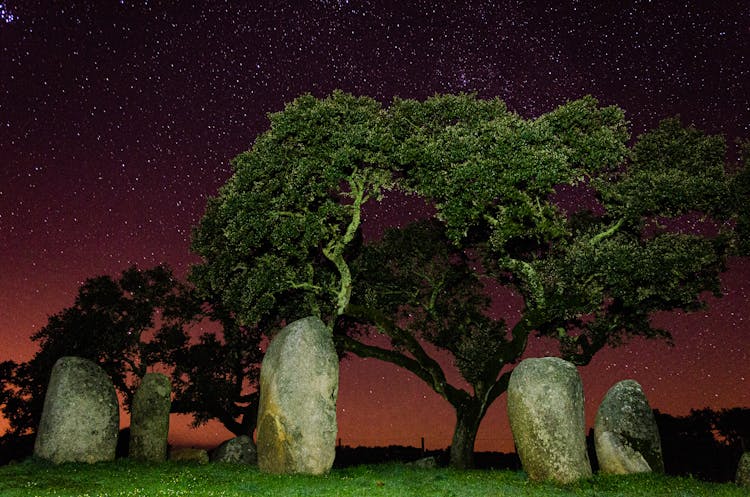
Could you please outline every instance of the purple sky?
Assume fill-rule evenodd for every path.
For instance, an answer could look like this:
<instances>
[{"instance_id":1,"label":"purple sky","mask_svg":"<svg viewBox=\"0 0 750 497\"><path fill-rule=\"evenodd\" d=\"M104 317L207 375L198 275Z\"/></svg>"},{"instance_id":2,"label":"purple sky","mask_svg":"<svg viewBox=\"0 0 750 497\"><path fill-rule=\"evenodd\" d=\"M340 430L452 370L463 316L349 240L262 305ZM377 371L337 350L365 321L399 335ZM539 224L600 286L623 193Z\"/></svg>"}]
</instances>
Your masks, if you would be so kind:
<instances>
[{"instance_id":1,"label":"purple sky","mask_svg":"<svg viewBox=\"0 0 750 497\"><path fill-rule=\"evenodd\" d=\"M47 316L71 304L80 282L96 274L116 274L133 263L145 268L164 261L183 276L194 259L188 249L191 228L201 216L207 199L229 176L228 160L248 147L267 126L266 116L305 91L321 97L338 88L389 102L394 96L423 99L436 93L476 92L482 97L500 96L517 113L529 118L587 94L624 108L635 135L675 114L707 131L725 134L728 140L750 137L750 4L745 1L691 2L661 1L599 2L523 2L376 2L372 1L226 2L118 1L19 1L0 1L0 319L0 359L26 360L36 351L28 337L46 323ZM590 420L607 387L628 376L640 380L655 407L683 415L692 407L750 406L748 343L750 335L749 259L734 259L724 280L727 296L704 313L658 315L658 322L674 332L676 347L641 342L603 353L582 371ZM374 360L343 362L339 417L343 441L350 444L417 443L422 435L432 447L449 444L453 420L451 409L415 377ZM511 448L502 396L484 422L477 447L482 450ZM369 231L409 218L410 207L398 203L369 209L366 221ZM212 440L227 436L213 425L199 436ZM536 343L531 353L544 354L545 345ZM180 429L172 438L195 436Z\"/></svg>"}]
</instances>

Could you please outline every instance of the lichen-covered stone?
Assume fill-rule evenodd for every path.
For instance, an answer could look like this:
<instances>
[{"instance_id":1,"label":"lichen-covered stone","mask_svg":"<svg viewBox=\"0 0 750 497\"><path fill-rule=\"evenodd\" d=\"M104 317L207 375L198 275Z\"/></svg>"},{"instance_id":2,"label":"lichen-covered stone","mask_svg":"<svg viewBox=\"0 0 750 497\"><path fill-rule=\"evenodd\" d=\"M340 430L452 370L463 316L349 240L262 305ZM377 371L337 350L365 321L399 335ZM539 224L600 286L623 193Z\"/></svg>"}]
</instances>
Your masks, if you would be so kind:
<instances>
[{"instance_id":1,"label":"lichen-covered stone","mask_svg":"<svg viewBox=\"0 0 750 497\"><path fill-rule=\"evenodd\" d=\"M736 484L742 486L746 487L750 487L750 452L744 452L741 457L739 462L735 480Z\"/></svg>"},{"instance_id":2,"label":"lichen-covered stone","mask_svg":"<svg viewBox=\"0 0 750 497\"><path fill-rule=\"evenodd\" d=\"M595 446L600 469L603 473L616 474L626 474L646 472L664 472L664 466L658 429L653 412L639 383L633 380L624 380L614 385L606 394L598 410L594 428Z\"/></svg>"},{"instance_id":3,"label":"lichen-covered stone","mask_svg":"<svg viewBox=\"0 0 750 497\"><path fill-rule=\"evenodd\" d=\"M159 462L166 460L169 425L169 417L171 405L171 383L168 377L160 373L147 373L143 378L141 384L134 395L132 407L129 452L129 457L138 460Z\"/></svg>"},{"instance_id":4,"label":"lichen-covered stone","mask_svg":"<svg viewBox=\"0 0 750 497\"><path fill-rule=\"evenodd\" d=\"M524 469L532 481L548 480L560 483L569 483L593 475L586 448L583 388L580 377L575 365L558 358L546 357L527 359L521 362L511 374L508 389L508 414L516 449Z\"/></svg>"},{"instance_id":5,"label":"lichen-covered stone","mask_svg":"<svg viewBox=\"0 0 750 497\"><path fill-rule=\"evenodd\" d=\"M176 462L187 462L201 464L208 464L209 458L207 451L203 449L184 447L177 448L173 448L169 453L169 460Z\"/></svg>"},{"instance_id":6,"label":"lichen-covered stone","mask_svg":"<svg viewBox=\"0 0 750 497\"><path fill-rule=\"evenodd\" d=\"M257 450L252 438L246 435L242 435L225 441L215 449L211 455L212 462L223 462L253 465L257 463Z\"/></svg>"},{"instance_id":7,"label":"lichen-covered stone","mask_svg":"<svg viewBox=\"0 0 750 497\"><path fill-rule=\"evenodd\" d=\"M54 463L75 462L93 463L114 460L119 428L119 405L116 393L110 378L100 367L91 361L77 357L67 356L61 358L54 364L46 394L40 423L35 442L34 455Z\"/></svg>"},{"instance_id":8,"label":"lichen-covered stone","mask_svg":"<svg viewBox=\"0 0 750 497\"><path fill-rule=\"evenodd\" d=\"M293 473L320 474L328 472L333 464L337 431L336 414L336 403L338 391L338 360L330 331L318 317L308 317L289 324L273 339L266 352L261 368L257 442L258 464L260 470L268 473L285 474Z\"/></svg>"}]
</instances>

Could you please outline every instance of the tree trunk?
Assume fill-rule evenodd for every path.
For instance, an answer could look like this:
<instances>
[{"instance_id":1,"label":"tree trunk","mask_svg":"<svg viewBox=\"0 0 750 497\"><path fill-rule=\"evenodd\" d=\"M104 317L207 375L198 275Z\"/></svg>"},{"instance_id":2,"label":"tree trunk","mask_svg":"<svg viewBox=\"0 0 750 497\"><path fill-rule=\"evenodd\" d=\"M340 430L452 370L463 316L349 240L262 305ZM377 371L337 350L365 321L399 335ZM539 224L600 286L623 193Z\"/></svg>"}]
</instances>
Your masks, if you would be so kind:
<instances>
[{"instance_id":1,"label":"tree trunk","mask_svg":"<svg viewBox=\"0 0 750 497\"><path fill-rule=\"evenodd\" d=\"M450 466L459 469L466 469L474 467L474 446L479 426L483 417L485 412L481 407L478 402L473 402L469 404L454 405L456 412L457 420L450 451Z\"/></svg>"}]
</instances>

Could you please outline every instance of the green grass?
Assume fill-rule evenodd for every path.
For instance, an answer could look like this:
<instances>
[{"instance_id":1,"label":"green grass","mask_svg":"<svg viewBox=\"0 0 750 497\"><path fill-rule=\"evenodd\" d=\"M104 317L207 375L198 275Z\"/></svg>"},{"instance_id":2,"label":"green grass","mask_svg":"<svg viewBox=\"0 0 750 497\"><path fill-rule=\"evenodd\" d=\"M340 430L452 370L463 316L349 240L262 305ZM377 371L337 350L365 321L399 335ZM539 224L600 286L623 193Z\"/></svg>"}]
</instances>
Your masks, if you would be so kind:
<instances>
[{"instance_id":1,"label":"green grass","mask_svg":"<svg viewBox=\"0 0 750 497\"><path fill-rule=\"evenodd\" d=\"M276 476L259 473L255 468L225 464L198 465L186 463L165 463L152 465L123 460L110 463L53 465L30 461L0 468L0 496L238 496L249 497L272 496L276 497L295 496L359 497L364 496L453 496L457 497L524 496L540 497L555 496L589 496L593 497L658 496L693 497L705 496L748 497L748 491L733 484L712 484L693 479L648 475L622 476L598 476L571 486L560 487L549 484L530 483L523 472L478 470L462 471L447 469L422 470L397 464L362 466L334 470L327 476Z\"/></svg>"}]
</instances>

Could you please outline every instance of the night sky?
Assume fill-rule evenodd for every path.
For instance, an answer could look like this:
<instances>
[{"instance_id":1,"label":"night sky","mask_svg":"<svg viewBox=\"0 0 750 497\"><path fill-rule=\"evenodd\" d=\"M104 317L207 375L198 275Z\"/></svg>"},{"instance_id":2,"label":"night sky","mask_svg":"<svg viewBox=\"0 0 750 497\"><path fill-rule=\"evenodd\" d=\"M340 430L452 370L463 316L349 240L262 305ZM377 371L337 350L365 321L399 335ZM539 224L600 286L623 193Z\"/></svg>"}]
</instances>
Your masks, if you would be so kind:
<instances>
[{"instance_id":1,"label":"night sky","mask_svg":"<svg viewBox=\"0 0 750 497\"><path fill-rule=\"evenodd\" d=\"M554 2L547 8L534 1L460 2L301 1L297 2L202 2L196 7L177 1L0 1L0 360L28 360L36 349L28 337L45 324L48 316L71 304L81 281L97 274L116 274L134 263L143 268L166 262L182 277L196 258L188 252L190 232L203 213L206 201L231 174L228 162L268 127L267 115L306 91L322 98L335 89L373 97L387 104L394 97L424 99L436 93L476 92L481 97L501 97L516 113L531 118L587 94L625 109L634 136L673 114L705 130L733 139L750 137L750 3L744 0L705 2L686 1ZM655 321L673 332L676 346L638 340L620 349L604 351L582 370L589 422L606 390L619 379L633 378L641 382L654 408L683 415L692 408L750 406L750 262L734 257L723 280L726 296L701 313L659 313ZM428 447L449 446L454 420L450 406L409 373L379 361L352 359L342 362L339 408L340 437L346 445L418 444L424 436ZM391 196L393 202L367 208L365 230L370 236L390 224L407 222L426 207ZM476 447L480 450L513 450L502 395L484 420ZM187 431L182 420L174 420L171 438L176 443L212 444L230 436L214 423L197 432ZM544 355L549 344L535 342L528 355ZM515 315L514 301L499 301L497 309Z\"/></svg>"}]
</instances>

